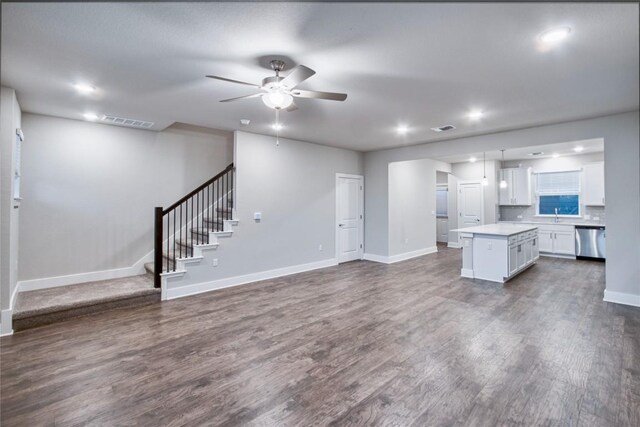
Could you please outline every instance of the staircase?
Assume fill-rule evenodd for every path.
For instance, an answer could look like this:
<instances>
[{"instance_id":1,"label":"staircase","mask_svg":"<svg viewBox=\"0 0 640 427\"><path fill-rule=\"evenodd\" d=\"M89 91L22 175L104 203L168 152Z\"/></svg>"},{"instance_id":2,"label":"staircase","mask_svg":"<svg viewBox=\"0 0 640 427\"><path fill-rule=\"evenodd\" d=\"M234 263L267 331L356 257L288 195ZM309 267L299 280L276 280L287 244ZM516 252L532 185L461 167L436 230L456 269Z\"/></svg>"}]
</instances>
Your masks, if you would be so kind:
<instances>
[{"instance_id":1,"label":"staircase","mask_svg":"<svg viewBox=\"0 0 640 427\"><path fill-rule=\"evenodd\" d=\"M202 251L217 248L219 244L218 238L232 236L232 227L238 223L234 218L234 188L235 170L234 165L230 164L221 172L167 208L155 207L155 229L154 262L145 264L145 269L154 275L154 287L160 288L164 277L173 277L186 273L187 264L198 262L203 259Z\"/></svg>"},{"instance_id":2,"label":"staircase","mask_svg":"<svg viewBox=\"0 0 640 427\"><path fill-rule=\"evenodd\" d=\"M175 238L176 246L175 252L166 248L166 241L162 253L162 266L161 273L176 271L177 267L176 258L189 259L194 258L194 247L202 248L209 246L217 246L217 244L210 244L210 233L217 235L228 234L224 230L224 218L233 213L228 208L215 208L215 216L207 216L203 218L203 227L190 228L191 237L179 237ZM155 274L155 262L150 262L143 265L148 273ZM231 198L228 202L232 210L233 200Z\"/></svg>"},{"instance_id":3,"label":"staircase","mask_svg":"<svg viewBox=\"0 0 640 427\"><path fill-rule=\"evenodd\" d=\"M126 308L159 302L161 298L161 286L163 278L180 276L186 273L188 264L201 262L203 251L215 249L219 246L218 238L232 236L232 227L238 223L234 219L234 206L233 202L235 170L232 163L218 174L167 208L156 207L155 215L154 262L145 264L146 274L118 279L99 281L19 293L13 315L13 330L18 331L117 308Z\"/></svg>"}]
</instances>

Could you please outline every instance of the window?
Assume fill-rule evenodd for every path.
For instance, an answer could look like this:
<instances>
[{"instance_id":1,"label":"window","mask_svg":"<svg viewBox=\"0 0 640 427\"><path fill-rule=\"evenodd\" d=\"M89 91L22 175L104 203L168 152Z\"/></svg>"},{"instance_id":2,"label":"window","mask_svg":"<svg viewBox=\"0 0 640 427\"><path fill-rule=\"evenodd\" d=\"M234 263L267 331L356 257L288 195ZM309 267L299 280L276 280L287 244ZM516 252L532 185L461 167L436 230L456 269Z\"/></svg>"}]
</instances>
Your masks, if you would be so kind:
<instances>
[{"instance_id":1,"label":"window","mask_svg":"<svg viewBox=\"0 0 640 427\"><path fill-rule=\"evenodd\" d=\"M580 216L580 171L564 171L562 172L553 172L537 173L536 186L538 199L537 210L537 215L554 215L571 216Z\"/></svg>"}]
</instances>

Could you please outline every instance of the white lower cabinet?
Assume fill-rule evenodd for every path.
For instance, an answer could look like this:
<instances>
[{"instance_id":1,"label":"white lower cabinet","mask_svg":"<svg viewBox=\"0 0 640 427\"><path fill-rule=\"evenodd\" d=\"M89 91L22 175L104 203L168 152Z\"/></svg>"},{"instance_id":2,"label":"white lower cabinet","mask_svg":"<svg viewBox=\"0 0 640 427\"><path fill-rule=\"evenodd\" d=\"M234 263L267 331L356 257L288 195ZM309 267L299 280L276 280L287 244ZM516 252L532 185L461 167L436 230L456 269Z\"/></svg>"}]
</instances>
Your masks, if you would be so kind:
<instances>
[{"instance_id":1,"label":"white lower cabinet","mask_svg":"<svg viewBox=\"0 0 640 427\"><path fill-rule=\"evenodd\" d=\"M508 267L509 265L508 270L509 276L512 276L518 269L518 244L514 244L509 247Z\"/></svg>"},{"instance_id":2,"label":"white lower cabinet","mask_svg":"<svg viewBox=\"0 0 640 427\"><path fill-rule=\"evenodd\" d=\"M538 258L538 232L528 232L516 236L516 238L510 238L508 256L508 277L512 277L517 272L525 268L535 262Z\"/></svg>"},{"instance_id":3,"label":"white lower cabinet","mask_svg":"<svg viewBox=\"0 0 640 427\"><path fill-rule=\"evenodd\" d=\"M538 237L539 239L539 251L542 252L553 253L553 232L548 230L539 229Z\"/></svg>"},{"instance_id":4,"label":"white lower cabinet","mask_svg":"<svg viewBox=\"0 0 640 427\"><path fill-rule=\"evenodd\" d=\"M539 237L539 232L538 235L533 239L532 240L532 257L533 261L537 260L539 257L539 250L540 252L539 245L540 238Z\"/></svg>"},{"instance_id":5,"label":"white lower cabinet","mask_svg":"<svg viewBox=\"0 0 640 427\"><path fill-rule=\"evenodd\" d=\"M569 256L575 256L575 227L571 225L566 225L552 224L552 225L539 226L539 251L546 254Z\"/></svg>"},{"instance_id":6,"label":"white lower cabinet","mask_svg":"<svg viewBox=\"0 0 640 427\"><path fill-rule=\"evenodd\" d=\"M440 242L448 242L448 218L437 218L437 241Z\"/></svg>"},{"instance_id":7,"label":"white lower cabinet","mask_svg":"<svg viewBox=\"0 0 640 427\"><path fill-rule=\"evenodd\" d=\"M575 231L555 231L554 234L554 254L565 255L575 255Z\"/></svg>"},{"instance_id":8,"label":"white lower cabinet","mask_svg":"<svg viewBox=\"0 0 640 427\"><path fill-rule=\"evenodd\" d=\"M532 241L531 250L533 260L537 259L541 253L545 255L576 256L575 247L575 226L562 224L542 224L538 226L538 232L537 237Z\"/></svg>"}]
</instances>

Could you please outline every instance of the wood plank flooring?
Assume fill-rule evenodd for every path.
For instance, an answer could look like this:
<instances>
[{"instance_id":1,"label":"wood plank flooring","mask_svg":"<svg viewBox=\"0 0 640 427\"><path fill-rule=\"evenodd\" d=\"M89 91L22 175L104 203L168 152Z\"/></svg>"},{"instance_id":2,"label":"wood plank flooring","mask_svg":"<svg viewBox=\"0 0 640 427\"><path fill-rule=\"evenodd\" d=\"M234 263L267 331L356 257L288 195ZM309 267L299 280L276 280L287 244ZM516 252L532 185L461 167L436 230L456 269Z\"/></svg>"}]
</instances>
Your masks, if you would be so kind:
<instances>
[{"instance_id":1,"label":"wood plank flooring","mask_svg":"<svg viewBox=\"0 0 640 427\"><path fill-rule=\"evenodd\" d=\"M523 425L640 426L640 310L602 302L604 283L604 264L547 258L505 285L459 278L460 250L441 248L438 253L391 265L360 261L334 267L133 309L122 309L18 333L1 339L1 425L6 426L186 426L219 425L225 426L358 425L434 426Z\"/></svg>"}]
</instances>

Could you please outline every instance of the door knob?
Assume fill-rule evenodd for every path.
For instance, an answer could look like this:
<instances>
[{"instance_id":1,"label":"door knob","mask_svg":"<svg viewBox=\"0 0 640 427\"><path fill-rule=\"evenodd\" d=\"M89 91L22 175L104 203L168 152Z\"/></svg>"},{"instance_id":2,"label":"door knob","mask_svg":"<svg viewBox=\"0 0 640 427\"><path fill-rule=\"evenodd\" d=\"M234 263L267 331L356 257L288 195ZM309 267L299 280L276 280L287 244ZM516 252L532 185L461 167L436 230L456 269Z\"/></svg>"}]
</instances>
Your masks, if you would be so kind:
<instances>
[{"instance_id":1,"label":"door knob","mask_svg":"<svg viewBox=\"0 0 640 427\"><path fill-rule=\"evenodd\" d=\"M339 227L342 227L346 224L339 224Z\"/></svg>"}]
</instances>

